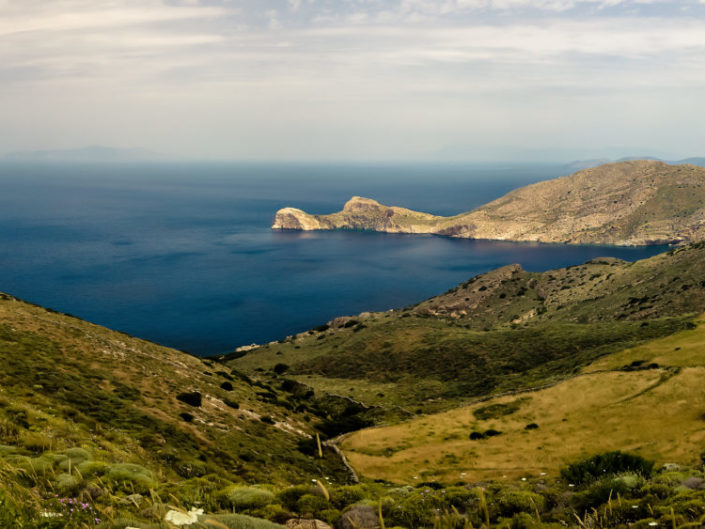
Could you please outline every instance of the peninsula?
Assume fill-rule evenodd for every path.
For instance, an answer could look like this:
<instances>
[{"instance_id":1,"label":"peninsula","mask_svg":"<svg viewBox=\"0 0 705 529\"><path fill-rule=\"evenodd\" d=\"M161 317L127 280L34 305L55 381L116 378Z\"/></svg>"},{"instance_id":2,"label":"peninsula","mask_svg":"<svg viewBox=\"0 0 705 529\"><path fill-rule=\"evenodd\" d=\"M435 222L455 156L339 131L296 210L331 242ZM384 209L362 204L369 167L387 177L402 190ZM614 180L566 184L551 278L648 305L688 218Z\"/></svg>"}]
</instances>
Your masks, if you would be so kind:
<instances>
[{"instance_id":1,"label":"peninsula","mask_svg":"<svg viewBox=\"0 0 705 529\"><path fill-rule=\"evenodd\" d=\"M326 215L313 215L292 207L283 208L276 213L272 228L308 231L346 229L398 233L433 234L460 238L572 244L604 244L626 246L688 243L705 238L705 168L687 164L675 165L649 159L606 164L570 175L519 188L477 209L451 217L444 217L397 207L386 206L368 198L352 197L340 212Z\"/></svg>"}]
</instances>

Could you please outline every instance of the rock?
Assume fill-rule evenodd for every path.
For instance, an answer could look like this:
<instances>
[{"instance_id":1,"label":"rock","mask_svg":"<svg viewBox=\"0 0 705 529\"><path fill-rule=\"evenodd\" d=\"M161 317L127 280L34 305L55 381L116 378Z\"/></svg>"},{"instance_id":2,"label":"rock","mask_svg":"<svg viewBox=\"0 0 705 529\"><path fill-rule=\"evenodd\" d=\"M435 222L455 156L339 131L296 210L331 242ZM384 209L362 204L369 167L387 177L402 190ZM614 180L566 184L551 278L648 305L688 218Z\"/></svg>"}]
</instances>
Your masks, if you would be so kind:
<instances>
[{"instance_id":1,"label":"rock","mask_svg":"<svg viewBox=\"0 0 705 529\"><path fill-rule=\"evenodd\" d=\"M339 529L376 529L380 527L379 519L377 511L375 508L369 505L359 504L353 506L343 514L338 524Z\"/></svg>"},{"instance_id":2,"label":"rock","mask_svg":"<svg viewBox=\"0 0 705 529\"><path fill-rule=\"evenodd\" d=\"M330 525L320 520L316 519L293 518L286 521L285 526L289 529L332 529Z\"/></svg>"},{"instance_id":3,"label":"rock","mask_svg":"<svg viewBox=\"0 0 705 529\"><path fill-rule=\"evenodd\" d=\"M696 490L702 490L705 485L705 480L702 478L696 476L692 476L685 479L682 483L683 486L689 489Z\"/></svg>"},{"instance_id":4,"label":"rock","mask_svg":"<svg viewBox=\"0 0 705 529\"><path fill-rule=\"evenodd\" d=\"M143 496L140 494L135 493L127 496L121 500L123 503L133 505L136 507L140 506L143 500Z\"/></svg>"},{"instance_id":5,"label":"rock","mask_svg":"<svg viewBox=\"0 0 705 529\"><path fill-rule=\"evenodd\" d=\"M321 229L329 229L329 226L322 226L315 216L306 213L299 209L287 207L280 210L276 213L274 222L272 226L273 229L285 229L309 231Z\"/></svg>"}]
</instances>

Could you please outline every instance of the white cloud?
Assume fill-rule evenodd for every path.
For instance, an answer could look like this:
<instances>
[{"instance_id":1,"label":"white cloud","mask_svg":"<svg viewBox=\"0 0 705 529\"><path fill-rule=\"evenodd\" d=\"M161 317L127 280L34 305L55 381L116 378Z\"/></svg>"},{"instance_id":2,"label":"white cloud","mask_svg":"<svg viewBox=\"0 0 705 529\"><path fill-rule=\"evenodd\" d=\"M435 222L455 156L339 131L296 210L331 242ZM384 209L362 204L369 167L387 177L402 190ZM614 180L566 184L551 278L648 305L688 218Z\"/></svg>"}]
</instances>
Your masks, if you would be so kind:
<instances>
[{"instance_id":1,"label":"white cloud","mask_svg":"<svg viewBox=\"0 0 705 529\"><path fill-rule=\"evenodd\" d=\"M569 116L599 139L602 127L622 117L624 134L645 135L645 114L665 132L676 115L683 131L663 140L683 143L705 140L698 132L705 113L695 101L705 92L705 16L659 16L610 11L572 14L571 7L634 5L648 0L349 0L282 0L263 9L246 0L207 7L190 0L177 6L154 0L0 0L0 107L4 118L0 151L58 146L59 142L137 144L163 152L168 141L184 152L257 156L352 152L420 153L424 144L461 143L474 135L468 123L484 128L486 138L517 142L532 126L531 141L563 141L558 129L567 125ZM516 17L529 7L542 13Z\"/></svg>"}]
</instances>

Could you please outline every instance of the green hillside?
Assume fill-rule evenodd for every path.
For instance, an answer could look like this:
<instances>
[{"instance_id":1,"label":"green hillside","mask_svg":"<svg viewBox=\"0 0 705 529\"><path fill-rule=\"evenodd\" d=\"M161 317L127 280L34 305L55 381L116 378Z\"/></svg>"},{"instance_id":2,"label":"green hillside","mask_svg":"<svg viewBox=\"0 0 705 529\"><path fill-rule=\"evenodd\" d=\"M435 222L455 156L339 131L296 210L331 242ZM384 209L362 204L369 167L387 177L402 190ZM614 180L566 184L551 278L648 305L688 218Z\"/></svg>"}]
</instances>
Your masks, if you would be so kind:
<instances>
[{"instance_id":1,"label":"green hillside","mask_svg":"<svg viewBox=\"0 0 705 529\"><path fill-rule=\"evenodd\" d=\"M294 338L225 359L200 359L32 305L2 293L0 301L0 527L31 529L87 528L114 529L276 529L286 522L289 529L375 529L384 527L453 529L470 528L613 527L696 526L705 514L705 479L699 454L705 443L702 388L704 325L695 312L702 304L702 246L694 245L634 265L608 259L544 274L529 274L514 266L481 276L441 296L403 310L340 319ZM328 439L352 431L341 443L361 482ZM364 429L394 420L394 427Z\"/></svg>"},{"instance_id":2,"label":"green hillside","mask_svg":"<svg viewBox=\"0 0 705 529\"><path fill-rule=\"evenodd\" d=\"M605 258L572 267L540 273L528 273L515 264L476 277L439 296L405 309L336 319L316 329L247 352L226 356L227 365L274 380L282 377L275 370L315 389L348 395L367 404L385 408L387 420L407 417L415 413L440 411L481 396L554 383L600 357L692 326L689 320L705 308L705 244L698 243L634 263Z\"/></svg>"},{"instance_id":3,"label":"green hillside","mask_svg":"<svg viewBox=\"0 0 705 529\"><path fill-rule=\"evenodd\" d=\"M415 475L423 480L475 482L486 479L512 479L549 473L573 461L610 450L624 450L664 464L696 465L705 451L705 389L702 383L705 372L705 320L699 318L696 327L604 357L562 382L548 388L502 396L438 414L421 417L398 425L362 430L347 437L342 444L352 464L362 475L413 484ZM497 435L485 434L493 430Z\"/></svg>"},{"instance_id":4,"label":"green hillside","mask_svg":"<svg viewBox=\"0 0 705 529\"><path fill-rule=\"evenodd\" d=\"M198 505L212 510L229 509L228 488L246 483L280 487L326 477L330 483L345 483L350 475L333 450L324 449L322 458L315 455L316 408L330 412L334 399L308 399L308 411L294 411L300 404L296 397L206 359L201 359L119 333L0 294L0 462L5 481L20 487L12 493L41 504L47 495L88 498L105 516L116 510L140 512L136 505L124 505L124 498L136 494L173 504ZM4 490L0 484L0 507Z\"/></svg>"}]
</instances>

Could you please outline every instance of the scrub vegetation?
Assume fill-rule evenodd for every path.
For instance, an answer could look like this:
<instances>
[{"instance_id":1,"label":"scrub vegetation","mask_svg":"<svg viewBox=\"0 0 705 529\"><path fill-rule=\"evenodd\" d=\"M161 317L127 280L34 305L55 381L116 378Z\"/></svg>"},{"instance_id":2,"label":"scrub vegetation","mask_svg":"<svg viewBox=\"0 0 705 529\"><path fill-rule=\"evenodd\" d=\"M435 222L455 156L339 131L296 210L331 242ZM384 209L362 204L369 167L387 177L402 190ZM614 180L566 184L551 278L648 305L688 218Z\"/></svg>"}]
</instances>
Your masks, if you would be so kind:
<instances>
[{"instance_id":1,"label":"scrub vegetation","mask_svg":"<svg viewBox=\"0 0 705 529\"><path fill-rule=\"evenodd\" d=\"M305 333L243 353L206 360L137 339L0 294L0 528L208 528L273 529L286 523L289 529L361 529L385 528L698 527L705 521L705 394L701 388L705 369L705 269L705 244L689 246L634 264L607 259L536 275L512 266L474 278L443 295L402 310L340 318Z\"/></svg>"}]
</instances>

